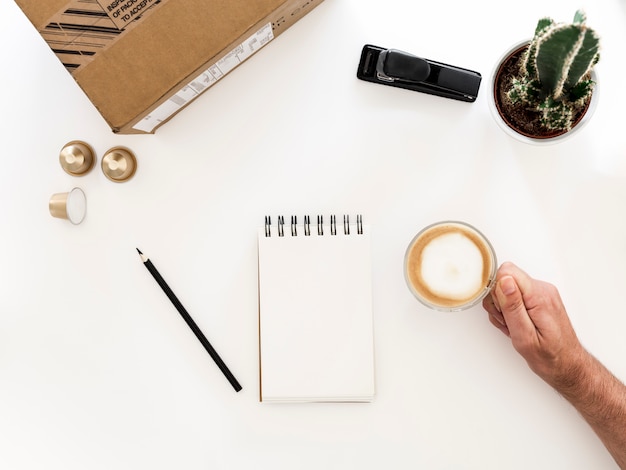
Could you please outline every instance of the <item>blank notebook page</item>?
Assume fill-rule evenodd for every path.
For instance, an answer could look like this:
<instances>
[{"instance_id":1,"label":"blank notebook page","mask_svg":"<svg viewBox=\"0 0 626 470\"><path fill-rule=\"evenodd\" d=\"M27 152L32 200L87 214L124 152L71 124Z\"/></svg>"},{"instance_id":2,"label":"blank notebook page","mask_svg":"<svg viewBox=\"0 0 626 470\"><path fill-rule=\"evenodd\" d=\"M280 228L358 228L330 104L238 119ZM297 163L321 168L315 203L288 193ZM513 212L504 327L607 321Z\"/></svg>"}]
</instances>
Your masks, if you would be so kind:
<instances>
[{"instance_id":1,"label":"blank notebook page","mask_svg":"<svg viewBox=\"0 0 626 470\"><path fill-rule=\"evenodd\" d=\"M370 240L369 227L365 226L362 234L357 234L356 226L352 227L348 236L340 225L336 235L330 235L330 227L324 227L324 235L320 235L312 227L310 235L305 236L301 226L293 237L287 226L281 238L274 227L270 237L266 237L264 228L259 230L259 315L261 402L357 401L370 401L374 394L374 367Z\"/></svg>"}]
</instances>

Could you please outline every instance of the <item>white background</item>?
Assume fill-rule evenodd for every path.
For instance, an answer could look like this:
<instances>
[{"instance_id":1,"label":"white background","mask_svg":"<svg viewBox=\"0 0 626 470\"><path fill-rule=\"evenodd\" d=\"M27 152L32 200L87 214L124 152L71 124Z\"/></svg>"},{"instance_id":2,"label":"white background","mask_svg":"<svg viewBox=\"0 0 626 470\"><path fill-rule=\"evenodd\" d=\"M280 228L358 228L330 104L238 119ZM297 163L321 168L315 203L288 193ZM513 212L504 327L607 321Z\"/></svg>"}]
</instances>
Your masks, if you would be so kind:
<instances>
[{"instance_id":1,"label":"white background","mask_svg":"<svg viewBox=\"0 0 626 470\"><path fill-rule=\"evenodd\" d=\"M587 425L567 403L529 371L506 337L492 327L480 305L464 313L444 314L430 311L413 299L402 278L404 248L420 228L441 219L459 219L474 224L490 238L501 261L512 260L533 275L558 285L581 341L620 378L626 378L626 319L623 294L626 289L626 145L624 141L626 9L625 1L583 2L528 0L522 5L497 6L490 0L436 2L328 0L230 74L151 136L115 136L13 1L0 2L0 86L2 90L2 162L0 190L0 467L8 469L530 469L615 469L615 464ZM377 396L372 404L271 405L258 403L257 270L256 232L265 215L362 213L373 229L373 287ZM598 68L601 95L595 116L579 135L555 146L537 147L516 142L497 128L487 106L488 80L495 63L510 45L531 36L541 15L568 22L581 6L604 43ZM477 102L469 104L359 81L355 75L361 48L369 42L482 72L484 78ZM77 138L92 144L100 158L108 148L123 144L135 151L140 164L135 178L121 185L108 181L98 167L81 179L64 174L57 160L62 145ZM148 254L242 384L243 391L235 393L140 262L135 247ZM49 196L79 186L87 194L88 216L79 227L48 215Z\"/></svg>"}]
</instances>

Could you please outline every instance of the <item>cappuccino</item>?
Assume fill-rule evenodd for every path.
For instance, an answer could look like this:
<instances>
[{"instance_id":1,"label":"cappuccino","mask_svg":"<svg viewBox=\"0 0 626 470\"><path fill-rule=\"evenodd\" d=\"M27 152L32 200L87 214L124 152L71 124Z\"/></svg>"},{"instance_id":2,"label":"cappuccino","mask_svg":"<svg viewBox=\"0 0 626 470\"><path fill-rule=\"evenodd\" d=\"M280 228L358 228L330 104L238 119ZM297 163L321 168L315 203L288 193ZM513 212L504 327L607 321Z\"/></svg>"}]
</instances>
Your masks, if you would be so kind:
<instances>
[{"instance_id":1,"label":"cappuccino","mask_svg":"<svg viewBox=\"0 0 626 470\"><path fill-rule=\"evenodd\" d=\"M464 310L478 303L487 295L495 278L497 263L493 248L485 236L472 226L463 222L447 221L430 225L419 232L411 242L406 252L404 264L404 271L408 286L417 299L426 305L437 310L450 311Z\"/></svg>"}]
</instances>

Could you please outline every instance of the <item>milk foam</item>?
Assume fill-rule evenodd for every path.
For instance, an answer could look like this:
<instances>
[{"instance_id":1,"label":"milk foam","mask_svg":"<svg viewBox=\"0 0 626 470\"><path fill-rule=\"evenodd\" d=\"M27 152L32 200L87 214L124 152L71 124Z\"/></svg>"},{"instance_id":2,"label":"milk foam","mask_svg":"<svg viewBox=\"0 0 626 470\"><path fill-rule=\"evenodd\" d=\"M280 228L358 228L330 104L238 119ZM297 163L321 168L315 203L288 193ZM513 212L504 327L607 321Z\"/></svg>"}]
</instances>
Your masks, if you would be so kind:
<instances>
[{"instance_id":1,"label":"milk foam","mask_svg":"<svg viewBox=\"0 0 626 470\"><path fill-rule=\"evenodd\" d=\"M458 232L446 233L432 239L422 250L421 276L428 289L433 293L441 297L456 300L467 299L473 296L482 288L483 267L483 258L480 251L469 238Z\"/></svg>"}]
</instances>

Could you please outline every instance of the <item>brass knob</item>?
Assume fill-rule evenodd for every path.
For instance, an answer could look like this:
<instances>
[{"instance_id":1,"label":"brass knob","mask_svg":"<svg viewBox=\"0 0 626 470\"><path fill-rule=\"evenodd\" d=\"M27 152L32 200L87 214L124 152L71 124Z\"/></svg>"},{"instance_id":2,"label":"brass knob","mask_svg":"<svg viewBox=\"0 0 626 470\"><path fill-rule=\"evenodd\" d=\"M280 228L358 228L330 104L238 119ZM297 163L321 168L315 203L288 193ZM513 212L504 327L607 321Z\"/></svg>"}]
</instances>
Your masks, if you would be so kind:
<instances>
[{"instance_id":1,"label":"brass knob","mask_svg":"<svg viewBox=\"0 0 626 470\"><path fill-rule=\"evenodd\" d=\"M73 176L82 176L88 173L93 167L95 163L95 156L93 149L87 143L80 141L71 141L62 148L59 155L59 160L62 167L65 172Z\"/></svg>"},{"instance_id":2,"label":"brass knob","mask_svg":"<svg viewBox=\"0 0 626 470\"><path fill-rule=\"evenodd\" d=\"M136 157L130 149L123 147L114 147L107 151L103 157L101 164L102 170L106 177L110 180L118 183L127 181L133 177L136 171L137 165Z\"/></svg>"}]
</instances>

